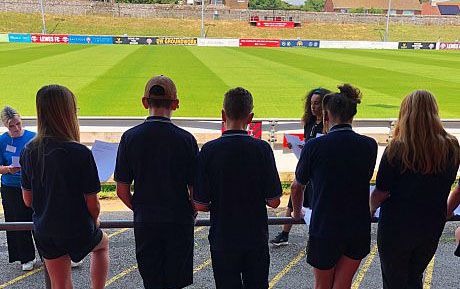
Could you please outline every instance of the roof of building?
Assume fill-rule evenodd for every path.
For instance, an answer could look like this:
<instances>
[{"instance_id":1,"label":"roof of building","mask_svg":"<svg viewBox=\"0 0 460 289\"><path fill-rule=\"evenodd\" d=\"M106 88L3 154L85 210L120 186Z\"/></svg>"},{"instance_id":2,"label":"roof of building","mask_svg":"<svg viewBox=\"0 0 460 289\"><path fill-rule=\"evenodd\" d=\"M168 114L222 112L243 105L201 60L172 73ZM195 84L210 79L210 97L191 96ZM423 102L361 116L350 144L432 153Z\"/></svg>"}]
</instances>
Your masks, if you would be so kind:
<instances>
[{"instance_id":1,"label":"roof of building","mask_svg":"<svg viewBox=\"0 0 460 289\"><path fill-rule=\"evenodd\" d=\"M387 0L332 0L335 9L348 8L361 8L370 9L370 8L387 10L389 1ZM398 10L421 10L421 5L418 0L392 0L391 5L391 9Z\"/></svg>"},{"instance_id":2,"label":"roof of building","mask_svg":"<svg viewBox=\"0 0 460 289\"><path fill-rule=\"evenodd\" d=\"M426 2L422 4L422 10L421 14L424 15L440 15L440 12L437 6L436 5L434 6L430 3L428 2Z\"/></svg>"}]
</instances>

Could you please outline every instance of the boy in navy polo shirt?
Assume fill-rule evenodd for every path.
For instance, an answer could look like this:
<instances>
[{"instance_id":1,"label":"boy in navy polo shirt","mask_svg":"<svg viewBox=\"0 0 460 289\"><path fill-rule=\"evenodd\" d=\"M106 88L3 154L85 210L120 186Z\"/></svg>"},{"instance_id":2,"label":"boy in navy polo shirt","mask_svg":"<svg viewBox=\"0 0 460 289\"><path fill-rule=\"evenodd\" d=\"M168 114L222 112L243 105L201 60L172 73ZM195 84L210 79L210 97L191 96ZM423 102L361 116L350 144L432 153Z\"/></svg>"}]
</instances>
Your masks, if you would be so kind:
<instances>
[{"instance_id":1,"label":"boy in navy polo shirt","mask_svg":"<svg viewBox=\"0 0 460 289\"><path fill-rule=\"evenodd\" d=\"M117 183L117 194L126 205L134 211L134 230L136 245L136 257L145 288L150 289L183 288L193 283L193 268L194 222L195 212L191 199L196 157L198 153L198 147L195 138L188 132L174 125L170 119L173 111L177 109L179 104L175 85L170 78L163 76L156 76L148 81L142 100L144 107L149 110L150 116L141 124L125 132L122 137L119 147L115 172L115 179ZM134 194L130 193L130 186L134 180Z\"/></svg>"},{"instance_id":2,"label":"boy in navy polo shirt","mask_svg":"<svg viewBox=\"0 0 460 289\"><path fill-rule=\"evenodd\" d=\"M253 102L252 95L245 89L239 87L228 91L225 95L222 113L222 118L227 129L220 138L205 144L202 149L198 159L197 180L195 184L194 202L197 209L201 211L210 211L211 225L209 237L214 276L217 289L268 289L268 276L270 259L268 245L268 230L266 205L275 208L279 206L282 191L273 153L268 143L249 136L245 129L252 120L253 116Z\"/></svg>"}]
</instances>

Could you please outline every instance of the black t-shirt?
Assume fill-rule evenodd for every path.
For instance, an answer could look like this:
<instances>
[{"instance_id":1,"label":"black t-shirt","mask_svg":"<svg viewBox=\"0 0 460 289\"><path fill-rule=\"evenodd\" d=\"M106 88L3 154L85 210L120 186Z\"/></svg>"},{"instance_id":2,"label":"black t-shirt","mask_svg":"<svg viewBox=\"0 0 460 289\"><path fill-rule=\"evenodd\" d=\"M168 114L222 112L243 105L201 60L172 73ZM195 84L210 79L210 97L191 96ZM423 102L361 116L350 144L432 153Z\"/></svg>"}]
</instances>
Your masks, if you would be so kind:
<instances>
[{"instance_id":1,"label":"black t-shirt","mask_svg":"<svg viewBox=\"0 0 460 289\"><path fill-rule=\"evenodd\" d=\"M80 235L91 234L96 228L93 220L87 208L85 195L94 194L100 192L100 183L96 165L91 152L86 146L75 142L66 142L50 139L45 139L40 147L33 143L28 144L21 154L20 160L21 164L22 188L32 191L33 197L32 201L34 229L39 235L54 237L70 238Z\"/></svg>"},{"instance_id":2,"label":"black t-shirt","mask_svg":"<svg viewBox=\"0 0 460 289\"><path fill-rule=\"evenodd\" d=\"M312 138L314 138L318 135L316 134L323 134L323 122L317 123L315 122L317 121L310 121L309 123L304 126L304 134L305 142Z\"/></svg>"},{"instance_id":3,"label":"black t-shirt","mask_svg":"<svg viewBox=\"0 0 460 289\"><path fill-rule=\"evenodd\" d=\"M304 185L311 181L313 188L313 194L311 202L312 216L310 227L310 234L315 237L328 238L349 238L357 235L361 236L370 234L369 183L374 171L377 153L377 144L374 139L355 133L349 125L335 125L328 134L321 137L309 140L302 151L296 170L296 180Z\"/></svg>"},{"instance_id":4,"label":"black t-shirt","mask_svg":"<svg viewBox=\"0 0 460 289\"><path fill-rule=\"evenodd\" d=\"M401 232L405 232L412 238L417 238L417 236L426 236L426 234L440 234L446 221L447 207L447 199L450 192L451 186L454 183L458 167L451 164L443 173L424 175L418 172L408 171L401 173L401 164L398 160L394 164L390 164L387 158L387 151L385 151L382 157L377 175L376 186L379 190L390 192L390 197L382 204L379 223L387 225Z\"/></svg>"},{"instance_id":5,"label":"black t-shirt","mask_svg":"<svg viewBox=\"0 0 460 289\"><path fill-rule=\"evenodd\" d=\"M210 205L211 225L209 239L212 250L241 249L249 249L267 245L268 239L268 233L266 200L279 198L282 192L281 185L273 153L269 144L264 141L256 139L248 135L246 131L228 130L219 138L205 144L199 154L198 163L197 178L194 195L194 200L198 203Z\"/></svg>"},{"instance_id":6,"label":"black t-shirt","mask_svg":"<svg viewBox=\"0 0 460 289\"><path fill-rule=\"evenodd\" d=\"M188 132L174 125L168 118L152 116L147 118L145 122L126 131L122 136L118 151L115 173L115 181L123 183L130 184L134 181L133 205L134 217L134 222L151 223L161 223L194 224L193 212L187 186L193 184L198 148L195 138Z\"/></svg>"}]
</instances>

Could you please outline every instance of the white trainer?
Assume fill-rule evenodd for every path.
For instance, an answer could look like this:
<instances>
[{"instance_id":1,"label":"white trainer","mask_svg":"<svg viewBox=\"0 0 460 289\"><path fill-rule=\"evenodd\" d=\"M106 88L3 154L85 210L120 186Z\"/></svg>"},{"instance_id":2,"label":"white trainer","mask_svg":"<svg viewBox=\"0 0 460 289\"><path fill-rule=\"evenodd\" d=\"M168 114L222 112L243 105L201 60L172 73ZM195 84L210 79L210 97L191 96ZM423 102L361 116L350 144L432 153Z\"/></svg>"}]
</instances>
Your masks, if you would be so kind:
<instances>
[{"instance_id":1,"label":"white trainer","mask_svg":"<svg viewBox=\"0 0 460 289\"><path fill-rule=\"evenodd\" d=\"M26 263L22 264L22 270L25 271L29 271L33 270L34 266L36 262L36 259L33 260Z\"/></svg>"}]
</instances>

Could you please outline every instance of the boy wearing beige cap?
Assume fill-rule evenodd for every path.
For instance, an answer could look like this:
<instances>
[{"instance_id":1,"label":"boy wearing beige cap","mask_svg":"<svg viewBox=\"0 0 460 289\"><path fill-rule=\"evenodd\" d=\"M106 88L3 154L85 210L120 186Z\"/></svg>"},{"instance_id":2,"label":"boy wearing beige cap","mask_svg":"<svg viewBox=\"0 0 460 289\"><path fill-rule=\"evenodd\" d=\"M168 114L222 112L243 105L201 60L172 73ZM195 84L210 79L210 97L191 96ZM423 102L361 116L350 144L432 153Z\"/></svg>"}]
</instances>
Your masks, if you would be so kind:
<instances>
[{"instance_id":1,"label":"boy wearing beige cap","mask_svg":"<svg viewBox=\"0 0 460 289\"><path fill-rule=\"evenodd\" d=\"M127 207L134 211L134 229L138 267L146 289L173 289L185 287L193 283L193 268L194 224L195 210L190 200L192 193L192 184L195 172L195 164L198 148L195 138L188 132L174 125L171 121L171 115L179 106L179 100L177 96L176 86L170 78L162 75L154 77L147 82L142 102L144 108L148 109L150 116L141 124L130 129L123 134L118 151L115 173L115 180L117 184L117 194ZM134 180L134 193L131 194L130 187Z\"/></svg>"}]
</instances>

